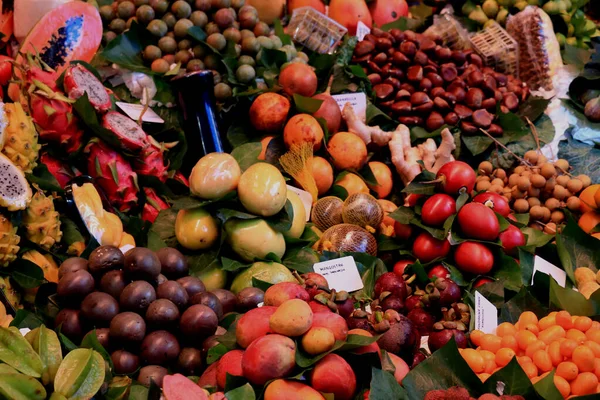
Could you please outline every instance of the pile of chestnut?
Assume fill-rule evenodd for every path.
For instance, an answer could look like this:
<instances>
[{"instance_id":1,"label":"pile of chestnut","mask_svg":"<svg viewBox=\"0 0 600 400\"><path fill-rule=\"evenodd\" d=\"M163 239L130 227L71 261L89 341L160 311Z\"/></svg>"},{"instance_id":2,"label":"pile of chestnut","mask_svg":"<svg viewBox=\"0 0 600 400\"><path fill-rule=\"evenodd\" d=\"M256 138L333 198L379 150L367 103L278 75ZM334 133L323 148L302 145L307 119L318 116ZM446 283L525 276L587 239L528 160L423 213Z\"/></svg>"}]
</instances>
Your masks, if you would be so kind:
<instances>
[{"instance_id":1,"label":"pile of chestnut","mask_svg":"<svg viewBox=\"0 0 600 400\"><path fill-rule=\"evenodd\" d=\"M123 254L118 248L111 246L100 246L91 253L88 260L76 257L65 260L60 266L57 290L58 300L61 309L55 319L55 327L75 343L79 343L85 335L95 333L101 345L110 353L116 374L132 374L142 366L137 379L143 383L150 378L157 379L167 373L167 367L187 375L199 375L204 368L207 350L216 344L215 335L222 335L227 331L218 325L224 314L236 311L243 312L255 307L264 300L264 292L256 288L248 288L239 293L237 297L229 291L218 288L209 293L201 280L188 274L188 265L185 256L174 248L163 248L155 252L146 248L136 247Z\"/></svg>"},{"instance_id":2,"label":"pile of chestnut","mask_svg":"<svg viewBox=\"0 0 600 400\"><path fill-rule=\"evenodd\" d=\"M481 57L471 49L463 50L455 50L442 46L442 38L434 38L413 32L392 29L388 33L376 28L356 45L352 61L362 66L373 87L377 105L391 117L406 125L416 125L424 127L429 131L433 131L445 125L458 126L464 134L477 134L480 128L487 130L490 134L500 136L504 130L495 121L498 107L504 113L516 111L521 103L529 96L529 90L526 84L513 76L504 74L484 65Z\"/></svg>"}]
</instances>

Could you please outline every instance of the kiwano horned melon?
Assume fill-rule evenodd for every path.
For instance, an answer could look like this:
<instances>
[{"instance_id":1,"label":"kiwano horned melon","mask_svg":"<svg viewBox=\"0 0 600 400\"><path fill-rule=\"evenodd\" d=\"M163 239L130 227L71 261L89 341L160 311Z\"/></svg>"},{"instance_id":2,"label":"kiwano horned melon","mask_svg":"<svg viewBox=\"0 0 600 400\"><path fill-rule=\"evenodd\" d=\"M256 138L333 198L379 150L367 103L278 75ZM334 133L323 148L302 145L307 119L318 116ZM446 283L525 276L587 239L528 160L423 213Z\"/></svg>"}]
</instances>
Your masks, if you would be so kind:
<instances>
[{"instance_id":1,"label":"kiwano horned melon","mask_svg":"<svg viewBox=\"0 0 600 400\"><path fill-rule=\"evenodd\" d=\"M39 52L40 58L60 75L68 65L70 61L79 60L90 62L100 46L102 35L102 21L98 11L95 7L87 3L79 1L74 1L62 5L54 9L42 17L29 33L23 42L16 63L23 63L22 54Z\"/></svg>"}]
</instances>

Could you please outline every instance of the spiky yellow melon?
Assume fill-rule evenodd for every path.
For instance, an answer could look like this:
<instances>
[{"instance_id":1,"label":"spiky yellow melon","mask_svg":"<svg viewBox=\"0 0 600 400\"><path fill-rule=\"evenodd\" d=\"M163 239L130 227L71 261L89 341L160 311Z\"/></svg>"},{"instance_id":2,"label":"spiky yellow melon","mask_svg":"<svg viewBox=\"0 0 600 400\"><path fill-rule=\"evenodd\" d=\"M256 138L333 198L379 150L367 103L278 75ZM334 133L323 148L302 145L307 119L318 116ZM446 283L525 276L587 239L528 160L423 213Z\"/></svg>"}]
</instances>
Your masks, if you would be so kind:
<instances>
[{"instance_id":1,"label":"spiky yellow melon","mask_svg":"<svg viewBox=\"0 0 600 400\"><path fill-rule=\"evenodd\" d=\"M38 134L30 117L24 111L20 103L0 103L0 115L4 110L5 122L5 128L3 134L4 145L2 151L12 162L24 172L31 173L37 164L40 147L38 143Z\"/></svg>"},{"instance_id":2,"label":"spiky yellow melon","mask_svg":"<svg viewBox=\"0 0 600 400\"><path fill-rule=\"evenodd\" d=\"M33 242L48 250L56 243L60 242L62 238L62 232L60 228L61 224L59 214L54 208L53 197L45 196L42 191L38 191L33 197L23 217L23 223L26 230L27 238Z\"/></svg>"},{"instance_id":3,"label":"spiky yellow melon","mask_svg":"<svg viewBox=\"0 0 600 400\"><path fill-rule=\"evenodd\" d=\"M16 233L17 229L12 224L10 220L3 215L0 214L0 267L6 267L15 259L20 248L19 247L20 237Z\"/></svg>"}]
</instances>

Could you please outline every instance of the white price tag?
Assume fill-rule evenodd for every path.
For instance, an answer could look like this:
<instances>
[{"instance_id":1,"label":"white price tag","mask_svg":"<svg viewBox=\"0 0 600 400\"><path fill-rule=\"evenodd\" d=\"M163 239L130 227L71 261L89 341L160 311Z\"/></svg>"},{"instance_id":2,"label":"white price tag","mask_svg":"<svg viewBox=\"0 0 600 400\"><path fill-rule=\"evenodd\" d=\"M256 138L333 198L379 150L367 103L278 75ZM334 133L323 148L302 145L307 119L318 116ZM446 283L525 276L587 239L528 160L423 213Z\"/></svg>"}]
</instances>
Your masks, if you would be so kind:
<instances>
[{"instance_id":1,"label":"white price tag","mask_svg":"<svg viewBox=\"0 0 600 400\"><path fill-rule=\"evenodd\" d=\"M366 122L366 114L367 102L365 93L359 92L354 93L350 93L335 95L332 96L342 111L346 103L350 103L352 106L356 115L358 116L361 121Z\"/></svg>"},{"instance_id":2,"label":"white price tag","mask_svg":"<svg viewBox=\"0 0 600 400\"><path fill-rule=\"evenodd\" d=\"M566 272L549 262L538 256L535 256L534 261L534 265L531 284L533 284L534 274L535 276L536 271L549 275L555 279L560 286L565 287L566 283Z\"/></svg>"},{"instance_id":3,"label":"white price tag","mask_svg":"<svg viewBox=\"0 0 600 400\"><path fill-rule=\"evenodd\" d=\"M480 293L481 292L475 291L475 329L479 330L485 333L493 334L498 326L497 314L497 310L495 306Z\"/></svg>"},{"instance_id":4,"label":"white price tag","mask_svg":"<svg viewBox=\"0 0 600 400\"><path fill-rule=\"evenodd\" d=\"M144 106L140 104L133 104L122 102L116 102L116 105L132 119L135 121L138 121L144 109ZM149 107L144 113L142 119L143 122L156 123L164 123L164 120Z\"/></svg>"},{"instance_id":5,"label":"white price tag","mask_svg":"<svg viewBox=\"0 0 600 400\"><path fill-rule=\"evenodd\" d=\"M428 345L428 340L429 336L422 336L421 338L420 347L421 349L425 349L427 352L431 353L431 352Z\"/></svg>"},{"instance_id":6,"label":"white price tag","mask_svg":"<svg viewBox=\"0 0 600 400\"><path fill-rule=\"evenodd\" d=\"M313 268L315 272L324 276L327 281L330 288L339 291L345 290L343 291L351 292L362 289L364 285L362 281L356 264L352 256L339 258L314 264Z\"/></svg>"},{"instance_id":7,"label":"white price tag","mask_svg":"<svg viewBox=\"0 0 600 400\"><path fill-rule=\"evenodd\" d=\"M357 37L359 41L362 41L366 35L370 33L371 31L362 21L358 21L357 26L356 33L356 37Z\"/></svg>"},{"instance_id":8,"label":"white price tag","mask_svg":"<svg viewBox=\"0 0 600 400\"><path fill-rule=\"evenodd\" d=\"M307 223L310 219L312 206L312 195L308 192L290 185L287 185L288 190L290 190L297 194L300 198L303 204L306 211L306 219Z\"/></svg>"}]
</instances>

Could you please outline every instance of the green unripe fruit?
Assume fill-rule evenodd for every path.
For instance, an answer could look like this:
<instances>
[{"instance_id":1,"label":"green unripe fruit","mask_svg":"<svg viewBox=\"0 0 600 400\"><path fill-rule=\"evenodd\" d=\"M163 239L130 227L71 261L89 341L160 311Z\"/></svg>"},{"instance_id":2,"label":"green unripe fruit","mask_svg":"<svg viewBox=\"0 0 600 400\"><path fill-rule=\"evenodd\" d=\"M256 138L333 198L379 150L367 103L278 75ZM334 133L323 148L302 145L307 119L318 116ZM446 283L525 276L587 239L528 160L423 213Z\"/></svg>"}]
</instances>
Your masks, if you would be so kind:
<instances>
[{"instance_id":1,"label":"green unripe fruit","mask_svg":"<svg viewBox=\"0 0 600 400\"><path fill-rule=\"evenodd\" d=\"M470 19L480 24L480 25L484 25L489 19L483 10L481 6L476 6L475 10L472 11L469 15L469 19Z\"/></svg>"},{"instance_id":2,"label":"green unripe fruit","mask_svg":"<svg viewBox=\"0 0 600 400\"><path fill-rule=\"evenodd\" d=\"M507 9L501 8L503 9L500 9L496 17L496 20L499 24L504 25L509 14L509 12Z\"/></svg>"},{"instance_id":3,"label":"green unripe fruit","mask_svg":"<svg viewBox=\"0 0 600 400\"><path fill-rule=\"evenodd\" d=\"M495 18L498 13L499 9L499 7L496 1L497 0L487 0L483 3L482 8L485 14L488 18Z\"/></svg>"},{"instance_id":4,"label":"green unripe fruit","mask_svg":"<svg viewBox=\"0 0 600 400\"><path fill-rule=\"evenodd\" d=\"M236 71L236 76L237 80L243 83L247 83L255 79L256 75L256 73L253 67L249 65L240 65Z\"/></svg>"},{"instance_id":5,"label":"green unripe fruit","mask_svg":"<svg viewBox=\"0 0 600 400\"><path fill-rule=\"evenodd\" d=\"M559 6L555 1L550 1L546 3L545 3L542 8L546 13L550 15L554 15L559 14L560 11Z\"/></svg>"}]
</instances>

